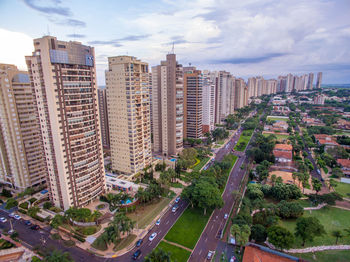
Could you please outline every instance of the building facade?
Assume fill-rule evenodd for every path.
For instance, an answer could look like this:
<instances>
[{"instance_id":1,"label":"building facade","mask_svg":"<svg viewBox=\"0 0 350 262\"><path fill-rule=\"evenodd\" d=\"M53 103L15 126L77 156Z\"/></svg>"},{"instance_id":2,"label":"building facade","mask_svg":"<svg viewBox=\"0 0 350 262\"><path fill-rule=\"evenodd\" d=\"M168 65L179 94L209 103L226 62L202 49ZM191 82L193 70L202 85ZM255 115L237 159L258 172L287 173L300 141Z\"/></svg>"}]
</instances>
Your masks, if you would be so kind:
<instances>
[{"instance_id":1,"label":"building facade","mask_svg":"<svg viewBox=\"0 0 350 262\"><path fill-rule=\"evenodd\" d=\"M322 80L322 72L318 72L317 77L316 88L319 89L321 88Z\"/></svg>"},{"instance_id":2,"label":"building facade","mask_svg":"<svg viewBox=\"0 0 350 262\"><path fill-rule=\"evenodd\" d=\"M183 81L183 66L177 63L175 54L168 54L166 57L166 61L162 61L160 65L152 67L152 84L153 118L153 148L154 152L167 156L175 155L183 150L183 126L184 104L184 95L183 90L184 86Z\"/></svg>"},{"instance_id":3,"label":"building facade","mask_svg":"<svg viewBox=\"0 0 350 262\"><path fill-rule=\"evenodd\" d=\"M107 93L110 141L112 169L127 175L133 175L152 163L152 152L150 114L149 79L149 73L148 64L130 56L108 57L109 68L106 72L106 83Z\"/></svg>"},{"instance_id":4,"label":"building facade","mask_svg":"<svg viewBox=\"0 0 350 262\"><path fill-rule=\"evenodd\" d=\"M27 72L18 70L15 65L0 64L0 160L0 181L13 187L21 191L28 187L32 187L45 183L47 174L44 154L37 111L35 104L35 98Z\"/></svg>"},{"instance_id":5,"label":"building facade","mask_svg":"<svg viewBox=\"0 0 350 262\"><path fill-rule=\"evenodd\" d=\"M104 147L108 149L110 148L110 144L109 127L108 117L107 102L106 90L105 88L103 89L98 89L98 94L99 110L100 118L101 134L103 148Z\"/></svg>"},{"instance_id":6,"label":"building facade","mask_svg":"<svg viewBox=\"0 0 350 262\"><path fill-rule=\"evenodd\" d=\"M201 71L196 69L195 67L183 67L184 75L184 130L183 132L184 138L189 138L198 139L202 137L202 113L203 109L202 102L202 95L203 91L202 87L203 83L203 77Z\"/></svg>"},{"instance_id":7,"label":"building facade","mask_svg":"<svg viewBox=\"0 0 350 262\"><path fill-rule=\"evenodd\" d=\"M215 82L215 75L207 71L203 71L203 85L202 90L203 88L202 99L203 99L202 104L202 128L203 134L209 132L213 130L215 126L215 91L216 87Z\"/></svg>"},{"instance_id":8,"label":"building facade","mask_svg":"<svg viewBox=\"0 0 350 262\"><path fill-rule=\"evenodd\" d=\"M34 51L31 57L27 55L26 59L32 87L35 93L41 131L45 154L48 176L48 185L51 202L65 210L72 206L79 207L85 206L105 192L105 178L99 116L94 55L94 48L83 45L78 42L71 42L59 41L56 37L47 36L34 40Z\"/></svg>"}]
</instances>

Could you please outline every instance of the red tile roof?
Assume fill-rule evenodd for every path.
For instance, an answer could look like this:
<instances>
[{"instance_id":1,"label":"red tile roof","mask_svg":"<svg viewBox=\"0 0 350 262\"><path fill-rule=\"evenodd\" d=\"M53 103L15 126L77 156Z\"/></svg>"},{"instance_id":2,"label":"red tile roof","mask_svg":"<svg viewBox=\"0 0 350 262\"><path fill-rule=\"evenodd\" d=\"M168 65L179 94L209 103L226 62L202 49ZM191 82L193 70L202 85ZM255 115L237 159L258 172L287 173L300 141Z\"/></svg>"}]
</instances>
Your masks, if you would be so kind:
<instances>
[{"instance_id":1,"label":"red tile roof","mask_svg":"<svg viewBox=\"0 0 350 262\"><path fill-rule=\"evenodd\" d=\"M292 151L293 148L292 145L288 144L276 144L274 150L290 151Z\"/></svg>"},{"instance_id":2,"label":"red tile roof","mask_svg":"<svg viewBox=\"0 0 350 262\"><path fill-rule=\"evenodd\" d=\"M318 140L321 145L325 144L325 145L329 144L327 145L339 145L338 143L332 140L324 139L318 139Z\"/></svg>"},{"instance_id":3,"label":"red tile roof","mask_svg":"<svg viewBox=\"0 0 350 262\"><path fill-rule=\"evenodd\" d=\"M337 163L343 167L345 167L350 168L350 160L348 159L337 159Z\"/></svg>"},{"instance_id":4,"label":"red tile roof","mask_svg":"<svg viewBox=\"0 0 350 262\"><path fill-rule=\"evenodd\" d=\"M292 151L284 151L274 150L273 153L276 159L277 158L283 158L292 160Z\"/></svg>"},{"instance_id":5,"label":"red tile roof","mask_svg":"<svg viewBox=\"0 0 350 262\"><path fill-rule=\"evenodd\" d=\"M301 261L305 261L303 260L298 258L284 253L269 249L270 248L265 247L255 244L249 243L245 248L244 254L243 257L243 262L284 262Z\"/></svg>"}]
</instances>

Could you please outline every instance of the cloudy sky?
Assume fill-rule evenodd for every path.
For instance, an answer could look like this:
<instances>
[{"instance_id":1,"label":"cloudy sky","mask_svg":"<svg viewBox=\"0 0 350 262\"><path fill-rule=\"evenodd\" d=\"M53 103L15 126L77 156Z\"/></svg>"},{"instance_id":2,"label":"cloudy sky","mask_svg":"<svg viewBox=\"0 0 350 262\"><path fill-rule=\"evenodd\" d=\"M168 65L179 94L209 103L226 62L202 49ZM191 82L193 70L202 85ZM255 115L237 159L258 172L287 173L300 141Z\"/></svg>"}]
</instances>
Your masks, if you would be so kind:
<instances>
[{"instance_id":1,"label":"cloudy sky","mask_svg":"<svg viewBox=\"0 0 350 262\"><path fill-rule=\"evenodd\" d=\"M297 74L324 71L323 83L350 83L350 0L197 0L88 0L0 0L0 63L11 63L25 69L24 55L30 55L33 49L32 39L40 37L49 33L61 40L76 40L95 47L99 85L104 85L104 71L107 67L107 57L128 54L147 62L152 66L158 64L172 48L173 42L179 62L185 65L191 64L203 69L230 71L233 75L245 78L258 75L270 78L289 73Z\"/></svg>"}]
</instances>

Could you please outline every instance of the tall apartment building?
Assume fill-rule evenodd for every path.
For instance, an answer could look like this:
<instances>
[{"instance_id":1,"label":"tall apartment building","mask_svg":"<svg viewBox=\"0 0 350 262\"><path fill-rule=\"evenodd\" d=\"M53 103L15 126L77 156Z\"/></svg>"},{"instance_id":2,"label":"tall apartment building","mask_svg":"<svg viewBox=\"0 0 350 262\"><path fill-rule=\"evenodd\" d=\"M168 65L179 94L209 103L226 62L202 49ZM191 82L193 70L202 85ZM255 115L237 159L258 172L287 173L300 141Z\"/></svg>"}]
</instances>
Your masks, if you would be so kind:
<instances>
[{"instance_id":1,"label":"tall apartment building","mask_svg":"<svg viewBox=\"0 0 350 262\"><path fill-rule=\"evenodd\" d=\"M168 54L166 57L166 61L162 61L160 65L152 67L152 89L153 111L153 131L154 151L167 156L175 155L181 151L183 147L183 131L184 97L183 90L184 86L183 81L183 66L177 63L175 54Z\"/></svg>"},{"instance_id":2,"label":"tall apartment building","mask_svg":"<svg viewBox=\"0 0 350 262\"><path fill-rule=\"evenodd\" d=\"M313 73L309 73L308 80L307 89L311 90L312 88L313 90L313 84L314 74Z\"/></svg>"},{"instance_id":3,"label":"tall apartment building","mask_svg":"<svg viewBox=\"0 0 350 262\"><path fill-rule=\"evenodd\" d=\"M252 97L256 97L258 96L257 91L258 91L257 88L257 82L255 77L252 77L248 79L248 94L249 98Z\"/></svg>"},{"instance_id":4,"label":"tall apartment building","mask_svg":"<svg viewBox=\"0 0 350 262\"><path fill-rule=\"evenodd\" d=\"M316 88L319 89L321 88L322 78L322 72L318 72L317 75L317 77Z\"/></svg>"},{"instance_id":5,"label":"tall apartment building","mask_svg":"<svg viewBox=\"0 0 350 262\"><path fill-rule=\"evenodd\" d=\"M153 109L152 92L152 74L153 73L149 72L149 77L148 84L149 92L150 108L150 117L151 131L151 135L153 131ZM152 138L152 135L151 136ZM153 144L153 141L152 142Z\"/></svg>"},{"instance_id":6,"label":"tall apartment building","mask_svg":"<svg viewBox=\"0 0 350 262\"><path fill-rule=\"evenodd\" d=\"M35 98L27 72L18 70L15 65L0 64L0 182L8 184L18 190L21 191L28 187L32 187L46 182L46 167L37 111L35 104Z\"/></svg>"},{"instance_id":7,"label":"tall apartment building","mask_svg":"<svg viewBox=\"0 0 350 262\"><path fill-rule=\"evenodd\" d=\"M107 93L110 141L112 169L127 175L133 175L152 163L152 151L150 123L149 76L148 64L130 56L117 56L108 58L108 69L106 72L106 83Z\"/></svg>"},{"instance_id":8,"label":"tall apartment building","mask_svg":"<svg viewBox=\"0 0 350 262\"><path fill-rule=\"evenodd\" d=\"M98 198L105 190L105 179L98 105L94 56L94 48L83 45L78 42L71 42L59 41L56 37L47 36L34 40L34 53L26 59L32 87L35 93L39 117L48 173L48 184L51 202L65 210L72 206L79 207L87 205L93 200Z\"/></svg>"},{"instance_id":9,"label":"tall apartment building","mask_svg":"<svg viewBox=\"0 0 350 262\"><path fill-rule=\"evenodd\" d=\"M232 87L230 77L232 77L229 72L221 71L217 73L216 84L216 90L215 99L216 97L215 106L215 123L220 124L222 124L225 119L230 112L229 113L229 108L231 96Z\"/></svg>"},{"instance_id":10,"label":"tall apartment building","mask_svg":"<svg viewBox=\"0 0 350 262\"><path fill-rule=\"evenodd\" d=\"M184 77L184 129L183 134L185 138L192 138L197 139L202 137L202 109L203 111L202 102L202 96L203 88L202 90L203 80L202 72L194 67L183 67Z\"/></svg>"},{"instance_id":11,"label":"tall apartment building","mask_svg":"<svg viewBox=\"0 0 350 262\"><path fill-rule=\"evenodd\" d=\"M215 74L211 73L207 71L203 71L203 81L202 108L203 112L202 113L202 125L203 133L209 132L213 130L215 126L215 92L216 84L215 86L216 79Z\"/></svg>"},{"instance_id":12,"label":"tall apartment building","mask_svg":"<svg viewBox=\"0 0 350 262\"><path fill-rule=\"evenodd\" d=\"M240 78L235 80L235 99L234 106L235 104L235 109L243 108L244 106L248 105L248 92L247 88L243 79Z\"/></svg>"},{"instance_id":13,"label":"tall apartment building","mask_svg":"<svg viewBox=\"0 0 350 262\"><path fill-rule=\"evenodd\" d=\"M100 118L101 132L102 144L104 147L109 149L110 147L109 125L108 118L107 101L106 90L105 88L101 89L98 89L98 94L99 110Z\"/></svg>"}]
</instances>

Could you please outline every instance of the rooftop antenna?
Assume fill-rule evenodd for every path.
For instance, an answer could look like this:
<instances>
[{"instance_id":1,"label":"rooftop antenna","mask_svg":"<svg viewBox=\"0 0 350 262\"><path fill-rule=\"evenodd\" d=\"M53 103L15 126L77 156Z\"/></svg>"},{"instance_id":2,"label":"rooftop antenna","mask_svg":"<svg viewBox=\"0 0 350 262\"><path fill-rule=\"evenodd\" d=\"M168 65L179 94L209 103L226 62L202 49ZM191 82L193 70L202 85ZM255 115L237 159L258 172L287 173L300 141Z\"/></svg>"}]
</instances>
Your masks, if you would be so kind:
<instances>
[{"instance_id":1,"label":"rooftop antenna","mask_svg":"<svg viewBox=\"0 0 350 262\"><path fill-rule=\"evenodd\" d=\"M174 43L173 41L172 48L172 54L174 54Z\"/></svg>"},{"instance_id":2,"label":"rooftop antenna","mask_svg":"<svg viewBox=\"0 0 350 262\"><path fill-rule=\"evenodd\" d=\"M49 25L47 25L47 35L50 36Z\"/></svg>"}]
</instances>

